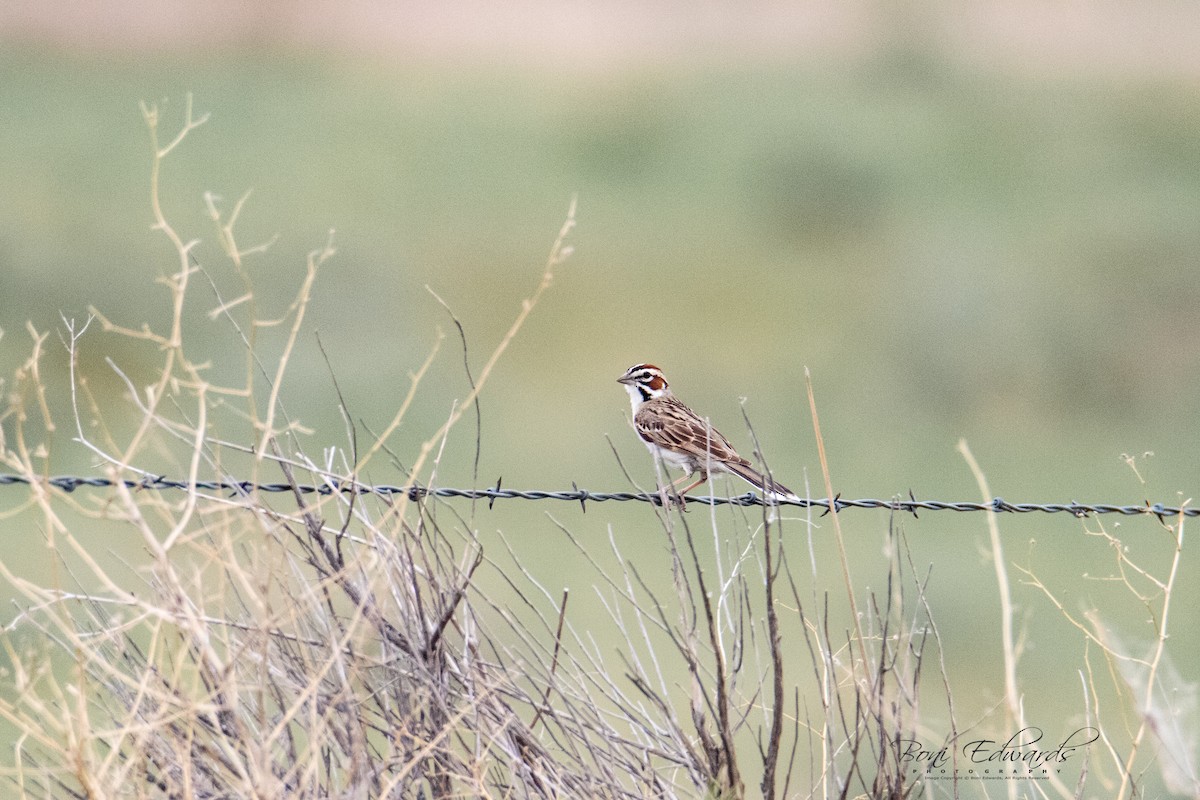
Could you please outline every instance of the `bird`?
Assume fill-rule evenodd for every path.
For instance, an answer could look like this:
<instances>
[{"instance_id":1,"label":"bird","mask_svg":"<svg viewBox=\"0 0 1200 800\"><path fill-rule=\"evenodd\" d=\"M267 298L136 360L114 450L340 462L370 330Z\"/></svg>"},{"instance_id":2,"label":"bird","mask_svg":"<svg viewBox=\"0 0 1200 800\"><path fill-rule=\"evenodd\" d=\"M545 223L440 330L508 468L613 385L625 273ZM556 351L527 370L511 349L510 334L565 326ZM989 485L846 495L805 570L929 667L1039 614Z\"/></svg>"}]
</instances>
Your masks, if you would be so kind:
<instances>
[{"instance_id":1,"label":"bird","mask_svg":"<svg viewBox=\"0 0 1200 800\"><path fill-rule=\"evenodd\" d=\"M672 489L696 474L699 478L677 493L680 498L707 480L710 473L721 472L736 475L760 490L769 499L797 499L792 491L756 470L749 460L739 455L728 439L674 395L661 369L653 364L641 363L630 367L617 381L625 386L631 401L634 428L652 454L669 466L686 470L684 477L671 484Z\"/></svg>"}]
</instances>

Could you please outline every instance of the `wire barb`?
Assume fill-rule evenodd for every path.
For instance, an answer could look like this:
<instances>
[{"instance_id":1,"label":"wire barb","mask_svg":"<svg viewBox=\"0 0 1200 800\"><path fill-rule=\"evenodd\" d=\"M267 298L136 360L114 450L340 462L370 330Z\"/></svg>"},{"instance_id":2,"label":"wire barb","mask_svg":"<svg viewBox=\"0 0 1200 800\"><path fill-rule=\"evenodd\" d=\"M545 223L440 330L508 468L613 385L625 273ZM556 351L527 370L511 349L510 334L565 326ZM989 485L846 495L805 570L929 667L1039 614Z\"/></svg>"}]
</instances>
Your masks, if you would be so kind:
<instances>
[{"instance_id":1,"label":"wire barb","mask_svg":"<svg viewBox=\"0 0 1200 800\"><path fill-rule=\"evenodd\" d=\"M414 501L429 497L446 498L486 499L490 510L497 499L577 501L586 514L586 502L640 502L662 504L659 493L621 492L593 492L581 488L573 481L568 491L503 489L498 478L495 487L479 489L409 485L367 485L352 480L331 478L319 485L205 480L192 483L159 475L148 475L136 480L80 476L58 476L41 479L46 485L71 493L82 487L105 488L121 485L131 490L190 490L249 495L256 492L281 493L297 490L302 494L331 495L335 493L388 496L406 495ZM727 497L707 496L688 496L686 501L706 505L760 506L774 505L842 511L849 509L880 509L916 514L918 510L967 512L982 511L1017 513L1067 513L1079 518L1102 514L1119 514L1125 516L1150 515L1162 519L1175 516L1200 517L1200 508L1167 506L1146 501L1137 505L1066 503L1011 503L998 497L986 503L917 500L910 489L907 499L844 499L839 492L832 500L821 498L764 498L752 492ZM0 486L29 485L34 481L24 475L0 474Z\"/></svg>"}]
</instances>

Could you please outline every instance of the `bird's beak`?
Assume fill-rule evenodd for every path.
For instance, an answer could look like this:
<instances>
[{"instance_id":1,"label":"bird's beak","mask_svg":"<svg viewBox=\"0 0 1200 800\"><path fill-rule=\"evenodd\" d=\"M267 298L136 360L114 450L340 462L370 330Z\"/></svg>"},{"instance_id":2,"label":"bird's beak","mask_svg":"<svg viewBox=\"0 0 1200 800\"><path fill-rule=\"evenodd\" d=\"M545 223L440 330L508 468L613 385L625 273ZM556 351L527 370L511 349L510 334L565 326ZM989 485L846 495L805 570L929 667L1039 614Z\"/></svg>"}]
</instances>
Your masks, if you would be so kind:
<instances>
[{"instance_id":1,"label":"bird's beak","mask_svg":"<svg viewBox=\"0 0 1200 800\"><path fill-rule=\"evenodd\" d=\"M622 384L629 385L634 382L632 378L629 375L625 375L617 379L617 382Z\"/></svg>"}]
</instances>

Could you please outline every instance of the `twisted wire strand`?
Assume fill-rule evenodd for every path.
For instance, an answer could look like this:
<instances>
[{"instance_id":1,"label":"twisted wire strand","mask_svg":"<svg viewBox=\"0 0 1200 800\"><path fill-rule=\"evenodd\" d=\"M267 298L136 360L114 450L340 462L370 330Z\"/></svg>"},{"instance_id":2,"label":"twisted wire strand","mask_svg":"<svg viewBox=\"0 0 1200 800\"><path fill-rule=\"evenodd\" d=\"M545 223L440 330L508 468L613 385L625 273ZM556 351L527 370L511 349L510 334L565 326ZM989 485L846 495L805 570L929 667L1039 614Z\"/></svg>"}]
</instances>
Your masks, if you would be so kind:
<instances>
[{"instance_id":1,"label":"twisted wire strand","mask_svg":"<svg viewBox=\"0 0 1200 800\"><path fill-rule=\"evenodd\" d=\"M577 501L586 512L586 502L645 502L661 506L665 496L657 492L594 492L573 486L571 490L521 490L501 488L500 483L490 488L474 489L412 485L368 485L349 480L330 479L325 484L256 483L249 481L197 481L193 483L154 475L141 480L81 476L58 476L37 480L68 493L83 487L104 488L122 485L131 490L197 490L247 495L255 492L278 493L297 491L303 494L330 495L336 493L388 496L406 495L413 500L429 497L487 500L490 509L497 499ZM908 498L879 499L809 498L767 500L752 492L727 497L689 495L688 502L712 506L727 505L744 506L781 505L842 511L849 509L883 509L915 514L919 511L950 511L963 512L986 511L1016 513L1066 513L1076 517L1104 514L1117 514L1127 516L1152 515L1161 518L1179 516L1200 517L1200 508L1168 506L1160 503L1134 505L1070 503L1011 503L997 497L989 502L953 502L917 499L910 493ZM28 485L33 481L25 475L0 474L0 485Z\"/></svg>"}]
</instances>

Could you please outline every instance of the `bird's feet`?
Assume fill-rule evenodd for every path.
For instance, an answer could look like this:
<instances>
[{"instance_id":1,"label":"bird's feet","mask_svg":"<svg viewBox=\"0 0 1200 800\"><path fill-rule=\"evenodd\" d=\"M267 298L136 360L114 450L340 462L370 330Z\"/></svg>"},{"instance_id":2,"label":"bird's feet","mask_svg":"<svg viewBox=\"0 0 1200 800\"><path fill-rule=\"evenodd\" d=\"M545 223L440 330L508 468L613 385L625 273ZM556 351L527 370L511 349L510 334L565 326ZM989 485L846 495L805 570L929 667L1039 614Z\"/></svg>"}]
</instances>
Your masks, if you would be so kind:
<instances>
[{"instance_id":1,"label":"bird's feet","mask_svg":"<svg viewBox=\"0 0 1200 800\"><path fill-rule=\"evenodd\" d=\"M688 498L684 495L676 491L674 487L661 487L659 491L660 504L664 509L677 508L683 512L687 512L687 502Z\"/></svg>"}]
</instances>

